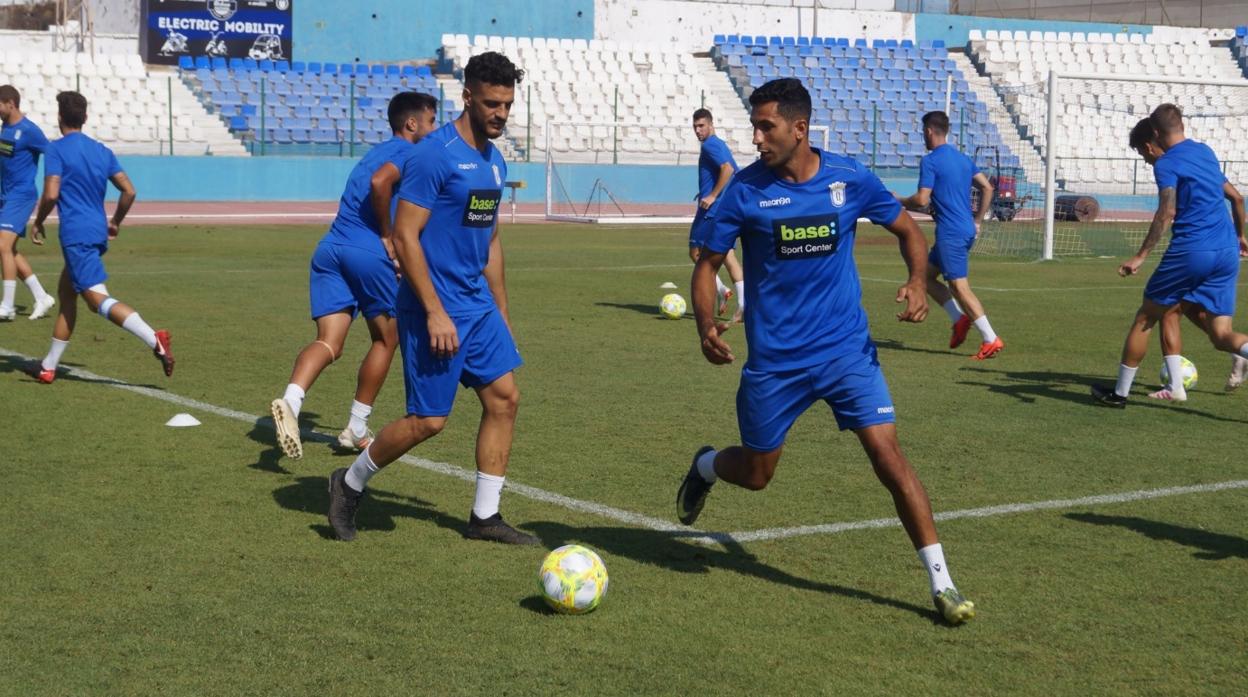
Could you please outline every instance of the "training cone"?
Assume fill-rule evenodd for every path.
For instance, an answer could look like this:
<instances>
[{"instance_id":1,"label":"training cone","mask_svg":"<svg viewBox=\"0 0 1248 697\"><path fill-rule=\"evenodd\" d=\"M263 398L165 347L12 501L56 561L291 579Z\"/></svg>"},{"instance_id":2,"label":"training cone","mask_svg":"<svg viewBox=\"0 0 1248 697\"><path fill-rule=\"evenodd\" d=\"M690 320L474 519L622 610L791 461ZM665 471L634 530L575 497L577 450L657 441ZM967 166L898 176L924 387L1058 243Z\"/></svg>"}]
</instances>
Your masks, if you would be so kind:
<instances>
[{"instance_id":1,"label":"training cone","mask_svg":"<svg viewBox=\"0 0 1248 697\"><path fill-rule=\"evenodd\" d=\"M191 427L200 425L201 423L198 419L187 413L179 413L172 417L165 425L171 427Z\"/></svg>"},{"instance_id":2,"label":"training cone","mask_svg":"<svg viewBox=\"0 0 1248 697\"><path fill-rule=\"evenodd\" d=\"M675 289L678 287L673 282L667 281L669 282L665 282L658 287L661 289Z\"/></svg>"}]
</instances>

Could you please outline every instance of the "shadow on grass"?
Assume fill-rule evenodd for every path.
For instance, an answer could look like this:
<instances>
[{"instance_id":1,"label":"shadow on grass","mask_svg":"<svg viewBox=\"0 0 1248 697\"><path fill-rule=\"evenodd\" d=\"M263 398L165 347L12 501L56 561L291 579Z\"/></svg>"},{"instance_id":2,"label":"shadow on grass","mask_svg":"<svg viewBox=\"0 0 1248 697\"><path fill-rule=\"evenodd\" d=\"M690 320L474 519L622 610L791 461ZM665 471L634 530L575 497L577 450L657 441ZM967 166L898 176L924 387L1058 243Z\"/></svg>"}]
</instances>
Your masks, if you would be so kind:
<instances>
[{"instance_id":1,"label":"shadow on grass","mask_svg":"<svg viewBox=\"0 0 1248 697\"><path fill-rule=\"evenodd\" d=\"M945 350L925 348L909 346L899 341L892 339L874 339L875 344L878 349L888 351L900 351L921 353L956 357L960 355L957 351L945 349Z\"/></svg>"},{"instance_id":2,"label":"shadow on grass","mask_svg":"<svg viewBox=\"0 0 1248 697\"><path fill-rule=\"evenodd\" d=\"M429 502L416 498L388 492L370 487L359 505L356 521L357 527L361 532L394 530L396 518L409 518L432 523L461 535L468 521L437 511ZM284 509L319 515L323 518L327 514L329 499L327 477L300 477L295 482L274 490L273 495L275 502ZM309 525L311 530L327 539L335 539L332 531L326 523Z\"/></svg>"},{"instance_id":3,"label":"shadow on grass","mask_svg":"<svg viewBox=\"0 0 1248 697\"><path fill-rule=\"evenodd\" d=\"M1089 513L1067 513L1064 517L1080 522L1106 526L1119 526L1138 533L1155 540L1169 541L1194 548L1199 551L1192 553L1196 558L1208 560L1219 560L1235 557L1248 559L1248 539L1182 526L1130 516L1112 516Z\"/></svg>"},{"instance_id":4,"label":"shadow on grass","mask_svg":"<svg viewBox=\"0 0 1248 697\"><path fill-rule=\"evenodd\" d=\"M712 569L726 570L803 590L815 591L885 606L916 614L936 624L943 625L943 620L934 608L927 608L850 587L802 578L763 563L738 543L729 543L722 549L683 541L670 532L624 527L573 527L555 522L544 521L529 523L522 526L540 537L545 545L550 548L573 542L583 543L612 555L627 557L643 563L682 573L707 573Z\"/></svg>"},{"instance_id":5,"label":"shadow on grass","mask_svg":"<svg viewBox=\"0 0 1248 697\"><path fill-rule=\"evenodd\" d=\"M1034 403L1040 399L1051 399L1068 402L1095 409L1108 409L1094 401L1089 392L1091 385L1098 383L1112 385L1112 379L1102 375L1089 375L1056 371L1018 371L1000 370L978 367L966 367L961 370L993 378L996 382L984 382L972 380L959 380L957 384L987 388L990 393L1008 396L1026 403ZM1127 410L1141 408L1162 409L1221 422L1244 424L1248 421L1220 416L1175 403L1149 399L1145 396L1136 395L1131 400Z\"/></svg>"},{"instance_id":6,"label":"shadow on grass","mask_svg":"<svg viewBox=\"0 0 1248 697\"><path fill-rule=\"evenodd\" d=\"M622 303L596 302L595 306L634 311L641 314L653 316L656 319L668 320L661 313L657 304L652 305L632 303ZM692 312L688 312L682 317L693 318Z\"/></svg>"},{"instance_id":7,"label":"shadow on grass","mask_svg":"<svg viewBox=\"0 0 1248 697\"><path fill-rule=\"evenodd\" d=\"M153 384L140 384L100 377L86 377L70 372L76 368L86 369L85 365L66 361L62 361L57 372L56 381L73 381L114 386L139 387L155 390L164 391L164 387ZM0 374L9 373L18 373L28 376L31 382L35 382L35 376L40 367L39 359L33 360L26 360L15 356L5 355L0 355Z\"/></svg>"}]
</instances>

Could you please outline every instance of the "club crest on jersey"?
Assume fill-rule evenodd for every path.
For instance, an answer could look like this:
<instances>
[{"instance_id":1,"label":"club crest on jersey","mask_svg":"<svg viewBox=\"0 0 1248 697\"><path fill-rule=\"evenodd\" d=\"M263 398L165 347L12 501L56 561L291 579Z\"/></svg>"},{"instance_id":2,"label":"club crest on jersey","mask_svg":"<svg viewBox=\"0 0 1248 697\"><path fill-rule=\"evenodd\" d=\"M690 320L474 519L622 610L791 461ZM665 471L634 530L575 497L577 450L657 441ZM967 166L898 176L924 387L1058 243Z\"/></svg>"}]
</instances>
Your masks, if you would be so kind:
<instances>
[{"instance_id":1,"label":"club crest on jersey","mask_svg":"<svg viewBox=\"0 0 1248 697\"><path fill-rule=\"evenodd\" d=\"M846 182L836 182L829 185L831 203L834 207L839 208L845 204L846 198Z\"/></svg>"},{"instance_id":2,"label":"club crest on jersey","mask_svg":"<svg viewBox=\"0 0 1248 697\"><path fill-rule=\"evenodd\" d=\"M497 186L502 186L502 181L499 169L497 165L491 165L495 181Z\"/></svg>"}]
</instances>

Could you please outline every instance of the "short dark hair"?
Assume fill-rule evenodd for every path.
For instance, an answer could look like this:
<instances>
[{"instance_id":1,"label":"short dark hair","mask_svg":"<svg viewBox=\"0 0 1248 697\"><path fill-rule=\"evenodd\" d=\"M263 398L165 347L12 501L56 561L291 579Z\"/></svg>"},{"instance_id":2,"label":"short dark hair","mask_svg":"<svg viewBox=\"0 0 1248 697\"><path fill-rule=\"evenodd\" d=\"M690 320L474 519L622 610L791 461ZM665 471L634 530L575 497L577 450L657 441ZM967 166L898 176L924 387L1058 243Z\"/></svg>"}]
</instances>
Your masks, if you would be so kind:
<instances>
[{"instance_id":1,"label":"short dark hair","mask_svg":"<svg viewBox=\"0 0 1248 697\"><path fill-rule=\"evenodd\" d=\"M464 82L469 88L473 84L487 84L514 87L516 83L521 82L524 76L524 71L516 67L507 57L500 53L491 51L472 56L463 70Z\"/></svg>"},{"instance_id":2,"label":"short dark hair","mask_svg":"<svg viewBox=\"0 0 1248 697\"><path fill-rule=\"evenodd\" d=\"M693 112L692 119L694 122L703 119L713 122L714 119L711 111L705 108L699 108Z\"/></svg>"},{"instance_id":3,"label":"short dark hair","mask_svg":"<svg viewBox=\"0 0 1248 697\"><path fill-rule=\"evenodd\" d=\"M1150 120L1157 133L1158 138L1165 137L1182 129L1182 110L1174 104L1166 103L1157 107L1150 115Z\"/></svg>"},{"instance_id":4,"label":"short dark hair","mask_svg":"<svg viewBox=\"0 0 1248 697\"><path fill-rule=\"evenodd\" d=\"M809 93L800 80L793 78L780 78L764 83L750 95L749 102L752 108L770 102L777 102L777 110L786 120L810 119L812 108L811 98Z\"/></svg>"},{"instance_id":5,"label":"short dark hair","mask_svg":"<svg viewBox=\"0 0 1248 697\"><path fill-rule=\"evenodd\" d=\"M57 94L58 112L61 123L70 129L81 129L86 120L88 103L83 95L75 91L64 91Z\"/></svg>"},{"instance_id":6,"label":"short dark hair","mask_svg":"<svg viewBox=\"0 0 1248 697\"><path fill-rule=\"evenodd\" d=\"M0 102L12 102L14 106L20 109L20 93L16 88L8 84L0 85Z\"/></svg>"},{"instance_id":7,"label":"short dark hair","mask_svg":"<svg viewBox=\"0 0 1248 697\"><path fill-rule=\"evenodd\" d=\"M1138 150L1146 144L1157 142L1157 132L1152 122L1151 118L1146 117L1142 119L1131 129L1129 137L1129 147L1134 150Z\"/></svg>"},{"instance_id":8,"label":"short dark hair","mask_svg":"<svg viewBox=\"0 0 1248 697\"><path fill-rule=\"evenodd\" d=\"M930 128L939 135L947 135L949 131L950 122L947 114L942 111L932 111L924 114L922 118L922 123L925 128Z\"/></svg>"},{"instance_id":9,"label":"short dark hair","mask_svg":"<svg viewBox=\"0 0 1248 697\"><path fill-rule=\"evenodd\" d=\"M396 94L391 99L388 106L388 121L392 132L399 132L403 127L407 119L422 111L436 111L439 101L434 97L424 93L413 91L405 91Z\"/></svg>"}]
</instances>

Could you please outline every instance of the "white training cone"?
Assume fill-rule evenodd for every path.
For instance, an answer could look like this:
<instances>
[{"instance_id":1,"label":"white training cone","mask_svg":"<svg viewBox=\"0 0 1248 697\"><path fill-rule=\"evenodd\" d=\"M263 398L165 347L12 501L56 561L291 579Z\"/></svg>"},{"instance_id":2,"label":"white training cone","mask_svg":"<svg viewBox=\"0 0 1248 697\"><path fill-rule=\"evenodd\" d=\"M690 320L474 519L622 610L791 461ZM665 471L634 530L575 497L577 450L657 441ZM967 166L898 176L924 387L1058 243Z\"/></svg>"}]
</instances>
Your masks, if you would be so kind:
<instances>
[{"instance_id":1,"label":"white training cone","mask_svg":"<svg viewBox=\"0 0 1248 697\"><path fill-rule=\"evenodd\" d=\"M673 282L667 281L669 282L665 282L658 287L661 289L675 289L678 287Z\"/></svg>"},{"instance_id":2,"label":"white training cone","mask_svg":"<svg viewBox=\"0 0 1248 697\"><path fill-rule=\"evenodd\" d=\"M201 422L193 416L187 413L179 413L172 417L165 425L171 427L189 427L201 425Z\"/></svg>"}]
</instances>

